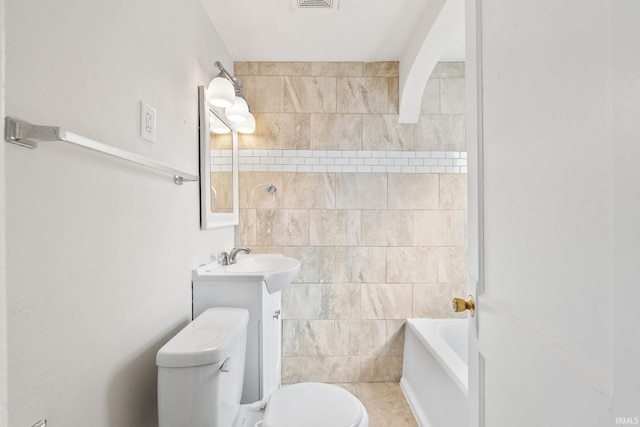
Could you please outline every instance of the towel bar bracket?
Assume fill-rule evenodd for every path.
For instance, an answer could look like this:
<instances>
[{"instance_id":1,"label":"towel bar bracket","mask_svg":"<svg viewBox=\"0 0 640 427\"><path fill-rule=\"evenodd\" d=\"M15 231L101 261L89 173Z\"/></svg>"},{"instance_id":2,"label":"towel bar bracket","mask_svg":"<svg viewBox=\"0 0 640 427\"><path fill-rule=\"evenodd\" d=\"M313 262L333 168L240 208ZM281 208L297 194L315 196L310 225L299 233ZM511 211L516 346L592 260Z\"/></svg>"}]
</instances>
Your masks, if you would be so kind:
<instances>
[{"instance_id":1,"label":"towel bar bracket","mask_svg":"<svg viewBox=\"0 0 640 427\"><path fill-rule=\"evenodd\" d=\"M60 127L33 125L29 123L9 117L5 117L5 139L9 142L25 147L33 149L37 148L38 141L55 141L60 139Z\"/></svg>"}]
</instances>

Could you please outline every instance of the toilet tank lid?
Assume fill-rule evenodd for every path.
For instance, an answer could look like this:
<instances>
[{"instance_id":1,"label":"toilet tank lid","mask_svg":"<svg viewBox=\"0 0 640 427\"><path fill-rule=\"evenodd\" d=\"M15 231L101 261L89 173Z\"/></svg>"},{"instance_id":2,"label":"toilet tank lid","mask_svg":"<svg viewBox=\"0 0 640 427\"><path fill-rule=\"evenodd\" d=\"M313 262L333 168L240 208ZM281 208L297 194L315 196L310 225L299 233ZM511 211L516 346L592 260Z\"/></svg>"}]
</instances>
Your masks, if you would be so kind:
<instances>
[{"instance_id":1,"label":"toilet tank lid","mask_svg":"<svg viewBox=\"0 0 640 427\"><path fill-rule=\"evenodd\" d=\"M246 329L249 316L247 309L235 308L210 308L205 311L180 331L157 352L156 363L158 367L193 367L221 362L228 356L230 344L237 338L241 336Z\"/></svg>"}]
</instances>

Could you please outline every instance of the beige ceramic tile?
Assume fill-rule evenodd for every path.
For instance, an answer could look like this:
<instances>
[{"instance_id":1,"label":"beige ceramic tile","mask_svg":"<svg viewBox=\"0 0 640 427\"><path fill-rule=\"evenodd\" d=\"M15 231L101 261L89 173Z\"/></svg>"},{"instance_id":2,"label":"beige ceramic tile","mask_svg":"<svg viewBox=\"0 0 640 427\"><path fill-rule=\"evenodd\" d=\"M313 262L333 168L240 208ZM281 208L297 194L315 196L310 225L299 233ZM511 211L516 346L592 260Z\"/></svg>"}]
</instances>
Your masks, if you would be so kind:
<instances>
[{"instance_id":1,"label":"beige ceramic tile","mask_svg":"<svg viewBox=\"0 0 640 427\"><path fill-rule=\"evenodd\" d=\"M307 318L314 319L333 319L337 320L360 319L361 316L360 311L360 284L354 284L340 283L338 284L310 284L309 288L310 312Z\"/></svg>"},{"instance_id":2,"label":"beige ceramic tile","mask_svg":"<svg viewBox=\"0 0 640 427\"><path fill-rule=\"evenodd\" d=\"M363 64L363 76L370 77L399 77L399 63L396 61L383 61L379 62L368 62Z\"/></svg>"},{"instance_id":3,"label":"beige ceramic tile","mask_svg":"<svg viewBox=\"0 0 640 427\"><path fill-rule=\"evenodd\" d=\"M416 150L441 151L466 151L465 132L465 115L424 115L420 116L416 130Z\"/></svg>"},{"instance_id":4,"label":"beige ceramic tile","mask_svg":"<svg viewBox=\"0 0 640 427\"><path fill-rule=\"evenodd\" d=\"M411 317L412 293L412 284L398 284L376 283L374 284L363 284L361 292L361 317L364 319L405 319Z\"/></svg>"},{"instance_id":5,"label":"beige ceramic tile","mask_svg":"<svg viewBox=\"0 0 640 427\"><path fill-rule=\"evenodd\" d=\"M257 211L256 226L256 243L259 245L275 245L304 246L308 246L309 226L309 218L308 211L304 210L284 209L261 209Z\"/></svg>"},{"instance_id":6,"label":"beige ceramic tile","mask_svg":"<svg viewBox=\"0 0 640 427\"><path fill-rule=\"evenodd\" d=\"M255 114L256 122L256 137L258 149L296 149L298 150L310 148L310 116L306 114L280 113L261 113Z\"/></svg>"},{"instance_id":7,"label":"beige ceramic tile","mask_svg":"<svg viewBox=\"0 0 640 427\"><path fill-rule=\"evenodd\" d=\"M310 285L306 283L296 283L294 282L287 288L281 291L282 319L311 319L311 304Z\"/></svg>"},{"instance_id":8,"label":"beige ceramic tile","mask_svg":"<svg viewBox=\"0 0 640 427\"><path fill-rule=\"evenodd\" d=\"M390 173L388 176L389 188L389 209L438 209L438 174L394 174Z\"/></svg>"},{"instance_id":9,"label":"beige ceramic tile","mask_svg":"<svg viewBox=\"0 0 640 427\"><path fill-rule=\"evenodd\" d=\"M298 259L301 263L300 271L294 280L295 282L310 283L333 283L335 274L334 271L334 247L296 246L298 247L284 247L281 252L285 255Z\"/></svg>"},{"instance_id":10,"label":"beige ceramic tile","mask_svg":"<svg viewBox=\"0 0 640 427\"><path fill-rule=\"evenodd\" d=\"M439 62L435 67L430 77L437 78L465 78L465 62Z\"/></svg>"},{"instance_id":11,"label":"beige ceramic tile","mask_svg":"<svg viewBox=\"0 0 640 427\"><path fill-rule=\"evenodd\" d=\"M232 147L232 133L222 134L216 134L212 132L210 135L210 148L213 150L230 150Z\"/></svg>"},{"instance_id":12,"label":"beige ceramic tile","mask_svg":"<svg viewBox=\"0 0 640 427\"><path fill-rule=\"evenodd\" d=\"M413 212L410 210L364 210L362 213L362 244L365 246L409 246L413 245L414 239L414 229Z\"/></svg>"},{"instance_id":13,"label":"beige ceramic tile","mask_svg":"<svg viewBox=\"0 0 640 427\"><path fill-rule=\"evenodd\" d=\"M440 87L441 103L441 114L465 114L465 79L442 79Z\"/></svg>"},{"instance_id":14,"label":"beige ceramic tile","mask_svg":"<svg viewBox=\"0 0 640 427\"><path fill-rule=\"evenodd\" d=\"M326 382L335 383L350 383L358 381L359 373L359 357L348 357L315 357L309 358L308 365L309 378L308 381Z\"/></svg>"},{"instance_id":15,"label":"beige ceramic tile","mask_svg":"<svg viewBox=\"0 0 640 427\"><path fill-rule=\"evenodd\" d=\"M286 112L307 113L336 113L336 79L333 77L316 77L288 76L284 78L285 80L285 92L284 107Z\"/></svg>"},{"instance_id":16,"label":"beige ceramic tile","mask_svg":"<svg viewBox=\"0 0 640 427\"><path fill-rule=\"evenodd\" d=\"M417 210L413 212L415 216L415 244L418 246L466 246L466 212L461 210Z\"/></svg>"},{"instance_id":17,"label":"beige ceramic tile","mask_svg":"<svg viewBox=\"0 0 640 427\"><path fill-rule=\"evenodd\" d=\"M256 209L239 209L239 223L235 230L235 241L237 245L250 246L256 245Z\"/></svg>"},{"instance_id":18,"label":"beige ceramic tile","mask_svg":"<svg viewBox=\"0 0 640 427\"><path fill-rule=\"evenodd\" d=\"M310 238L310 244L316 246L359 246L361 243L361 232L362 228L361 221L361 210L310 210L309 214Z\"/></svg>"},{"instance_id":19,"label":"beige ceramic tile","mask_svg":"<svg viewBox=\"0 0 640 427\"><path fill-rule=\"evenodd\" d=\"M453 313L451 300L456 297L463 298L466 296L466 284L413 284L413 317L437 318L466 317L464 313L461 314Z\"/></svg>"},{"instance_id":20,"label":"beige ceramic tile","mask_svg":"<svg viewBox=\"0 0 640 427\"><path fill-rule=\"evenodd\" d=\"M240 61L234 63L234 76L250 76L259 74L259 62L252 62Z\"/></svg>"},{"instance_id":21,"label":"beige ceramic tile","mask_svg":"<svg viewBox=\"0 0 640 427\"><path fill-rule=\"evenodd\" d=\"M360 382L397 382L400 380L402 373L402 357L398 356L388 356L384 357L368 356L360 357Z\"/></svg>"},{"instance_id":22,"label":"beige ceramic tile","mask_svg":"<svg viewBox=\"0 0 640 427\"><path fill-rule=\"evenodd\" d=\"M443 247L441 248L437 248L438 254L438 283L465 283L467 278L467 252L466 247ZM432 281L429 278L427 281Z\"/></svg>"},{"instance_id":23,"label":"beige ceramic tile","mask_svg":"<svg viewBox=\"0 0 640 427\"><path fill-rule=\"evenodd\" d=\"M354 173L341 173L336 175L336 208L341 209L387 209L387 174L379 173L360 174Z\"/></svg>"},{"instance_id":24,"label":"beige ceramic tile","mask_svg":"<svg viewBox=\"0 0 640 427\"><path fill-rule=\"evenodd\" d=\"M400 124L397 114L368 114L362 116L363 128L362 146L364 150L415 150L415 125L411 124Z\"/></svg>"},{"instance_id":25,"label":"beige ceramic tile","mask_svg":"<svg viewBox=\"0 0 640 427\"><path fill-rule=\"evenodd\" d=\"M405 319L387 320L386 355L389 356L403 356L404 348L405 325L406 321Z\"/></svg>"},{"instance_id":26,"label":"beige ceramic tile","mask_svg":"<svg viewBox=\"0 0 640 427\"><path fill-rule=\"evenodd\" d=\"M439 271L439 258L438 248L412 247L403 247L393 248L387 248L386 283L406 283L437 282Z\"/></svg>"},{"instance_id":27,"label":"beige ceramic tile","mask_svg":"<svg viewBox=\"0 0 640 427\"><path fill-rule=\"evenodd\" d=\"M282 190L283 206L287 208L310 209L331 209L335 207L335 196L336 178L334 173L283 173L283 186Z\"/></svg>"},{"instance_id":28,"label":"beige ceramic tile","mask_svg":"<svg viewBox=\"0 0 640 427\"><path fill-rule=\"evenodd\" d=\"M352 76L356 77L358 76L362 76L363 64L362 62L313 62L311 65L311 75L316 76L333 76L337 77Z\"/></svg>"},{"instance_id":29,"label":"beige ceramic tile","mask_svg":"<svg viewBox=\"0 0 640 427\"><path fill-rule=\"evenodd\" d=\"M310 75L311 67L311 63L307 62L259 62L259 74L265 76L271 75L288 76L306 76Z\"/></svg>"},{"instance_id":30,"label":"beige ceramic tile","mask_svg":"<svg viewBox=\"0 0 640 427\"><path fill-rule=\"evenodd\" d=\"M335 322L331 320L283 320L282 324L283 342L283 356L330 356L334 354L334 326Z\"/></svg>"},{"instance_id":31,"label":"beige ceramic tile","mask_svg":"<svg viewBox=\"0 0 640 427\"><path fill-rule=\"evenodd\" d=\"M283 77L279 76L247 76L242 79L243 85L243 92L251 109L252 113L267 112L284 112L285 81Z\"/></svg>"},{"instance_id":32,"label":"beige ceramic tile","mask_svg":"<svg viewBox=\"0 0 640 427\"><path fill-rule=\"evenodd\" d=\"M290 384L309 381L308 376L308 357L282 357L281 374L281 380L283 384Z\"/></svg>"},{"instance_id":33,"label":"beige ceramic tile","mask_svg":"<svg viewBox=\"0 0 640 427\"><path fill-rule=\"evenodd\" d=\"M434 114L440 114L440 85L441 79L431 78L427 83L425 90L423 94L420 113L421 115Z\"/></svg>"},{"instance_id":34,"label":"beige ceramic tile","mask_svg":"<svg viewBox=\"0 0 640 427\"><path fill-rule=\"evenodd\" d=\"M440 209L467 209L467 174L439 174L439 205Z\"/></svg>"},{"instance_id":35,"label":"beige ceramic tile","mask_svg":"<svg viewBox=\"0 0 640 427\"><path fill-rule=\"evenodd\" d=\"M356 382L352 382L348 383L343 382L341 383L331 383L348 391L355 396L357 396L357 384Z\"/></svg>"},{"instance_id":36,"label":"beige ceramic tile","mask_svg":"<svg viewBox=\"0 0 640 427\"><path fill-rule=\"evenodd\" d=\"M386 332L386 322L383 320L337 320L336 325L335 349L336 355L351 356L382 356L385 354Z\"/></svg>"},{"instance_id":37,"label":"beige ceramic tile","mask_svg":"<svg viewBox=\"0 0 640 427\"><path fill-rule=\"evenodd\" d=\"M257 132L251 134L247 134L239 133L238 136L238 145L239 149L254 149L258 148ZM257 112L254 116L257 122L258 118L257 117L258 113Z\"/></svg>"},{"instance_id":38,"label":"beige ceramic tile","mask_svg":"<svg viewBox=\"0 0 640 427\"><path fill-rule=\"evenodd\" d=\"M388 78L364 77L337 77L337 112L342 113L387 113L389 110L389 97Z\"/></svg>"},{"instance_id":39,"label":"beige ceramic tile","mask_svg":"<svg viewBox=\"0 0 640 427\"><path fill-rule=\"evenodd\" d=\"M362 147L362 115L358 114L311 114L310 125L310 148L317 150L360 150Z\"/></svg>"},{"instance_id":40,"label":"beige ceramic tile","mask_svg":"<svg viewBox=\"0 0 640 427\"><path fill-rule=\"evenodd\" d=\"M233 181L231 172L212 172L210 175L210 183L211 193L210 197L211 205L210 207L212 212L217 213L228 213L233 212Z\"/></svg>"},{"instance_id":41,"label":"beige ceramic tile","mask_svg":"<svg viewBox=\"0 0 640 427\"><path fill-rule=\"evenodd\" d=\"M357 396L363 403L369 416L369 427L419 427L404 396L400 387L397 383L378 383L356 383L356 390Z\"/></svg>"},{"instance_id":42,"label":"beige ceramic tile","mask_svg":"<svg viewBox=\"0 0 640 427\"><path fill-rule=\"evenodd\" d=\"M385 281L385 270L386 248L372 247L335 247L335 282L340 283L380 283Z\"/></svg>"},{"instance_id":43,"label":"beige ceramic tile","mask_svg":"<svg viewBox=\"0 0 640 427\"><path fill-rule=\"evenodd\" d=\"M388 82L389 86L389 108L388 113L393 114L399 114L399 78L389 78Z\"/></svg>"}]
</instances>

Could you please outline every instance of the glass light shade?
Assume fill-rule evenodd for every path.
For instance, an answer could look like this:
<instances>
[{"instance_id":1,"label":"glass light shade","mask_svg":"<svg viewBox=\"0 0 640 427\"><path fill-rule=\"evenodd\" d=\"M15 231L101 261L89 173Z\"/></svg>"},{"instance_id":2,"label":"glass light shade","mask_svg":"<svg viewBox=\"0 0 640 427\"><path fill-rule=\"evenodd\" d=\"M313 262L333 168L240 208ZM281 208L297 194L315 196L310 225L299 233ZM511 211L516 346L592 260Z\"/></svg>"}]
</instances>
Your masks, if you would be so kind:
<instances>
[{"instance_id":1,"label":"glass light shade","mask_svg":"<svg viewBox=\"0 0 640 427\"><path fill-rule=\"evenodd\" d=\"M235 100L235 89L232 83L227 78L220 76L216 76L210 83L207 90L208 102L215 106L223 108L227 108L232 106Z\"/></svg>"},{"instance_id":2,"label":"glass light shade","mask_svg":"<svg viewBox=\"0 0 640 427\"><path fill-rule=\"evenodd\" d=\"M225 113L226 117L231 121L237 123L246 121L249 117L250 113L249 114L248 106L245 100L240 97L236 97L235 101L231 107L225 109Z\"/></svg>"},{"instance_id":3,"label":"glass light shade","mask_svg":"<svg viewBox=\"0 0 640 427\"><path fill-rule=\"evenodd\" d=\"M256 128L256 124L254 116L249 112L249 116L248 116L247 120L244 121L239 123L236 127L237 131L241 133L254 133Z\"/></svg>"},{"instance_id":4,"label":"glass light shade","mask_svg":"<svg viewBox=\"0 0 640 427\"><path fill-rule=\"evenodd\" d=\"M210 116L210 131L216 134L225 134L230 132L231 130L227 125L223 123L220 119L212 114Z\"/></svg>"}]
</instances>

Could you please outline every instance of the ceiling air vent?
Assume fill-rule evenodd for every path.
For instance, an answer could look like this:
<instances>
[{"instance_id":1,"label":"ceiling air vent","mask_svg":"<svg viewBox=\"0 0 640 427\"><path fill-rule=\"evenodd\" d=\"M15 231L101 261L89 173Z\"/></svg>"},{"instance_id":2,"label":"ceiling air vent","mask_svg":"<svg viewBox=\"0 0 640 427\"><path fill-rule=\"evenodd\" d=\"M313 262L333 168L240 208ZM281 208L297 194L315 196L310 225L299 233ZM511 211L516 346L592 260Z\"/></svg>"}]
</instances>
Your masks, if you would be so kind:
<instances>
[{"instance_id":1,"label":"ceiling air vent","mask_svg":"<svg viewBox=\"0 0 640 427\"><path fill-rule=\"evenodd\" d=\"M338 0L297 0L297 4L299 8L316 8L333 9L337 4Z\"/></svg>"}]
</instances>

